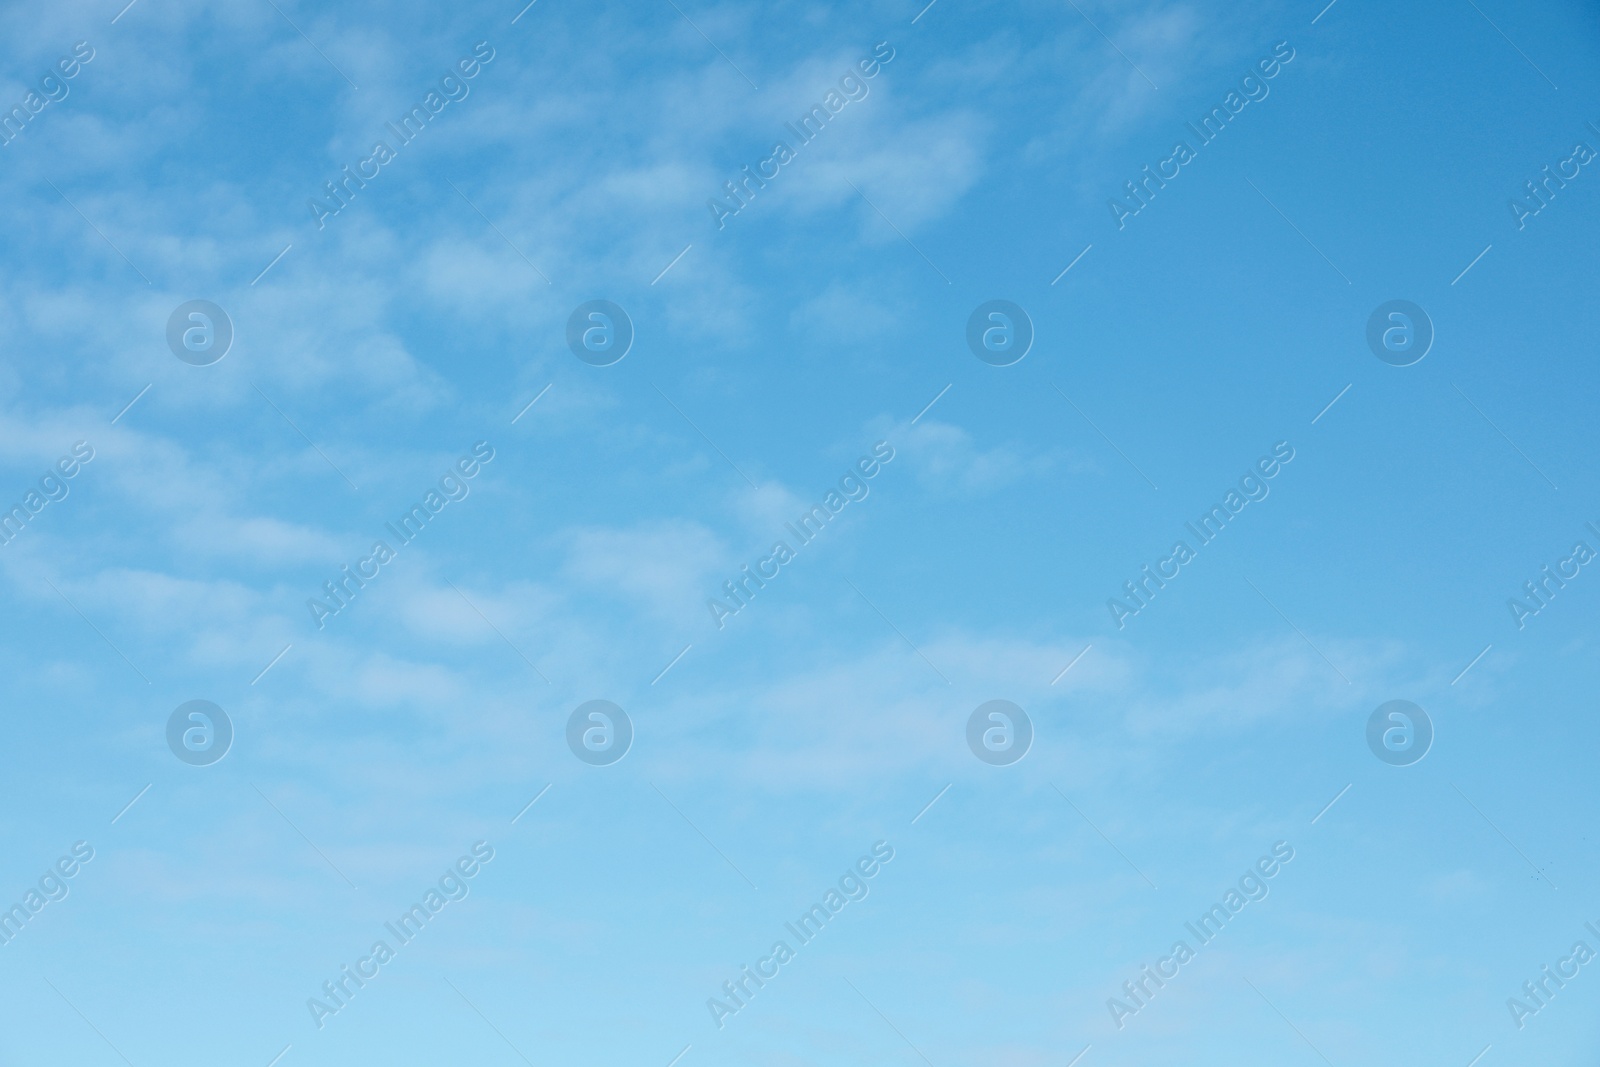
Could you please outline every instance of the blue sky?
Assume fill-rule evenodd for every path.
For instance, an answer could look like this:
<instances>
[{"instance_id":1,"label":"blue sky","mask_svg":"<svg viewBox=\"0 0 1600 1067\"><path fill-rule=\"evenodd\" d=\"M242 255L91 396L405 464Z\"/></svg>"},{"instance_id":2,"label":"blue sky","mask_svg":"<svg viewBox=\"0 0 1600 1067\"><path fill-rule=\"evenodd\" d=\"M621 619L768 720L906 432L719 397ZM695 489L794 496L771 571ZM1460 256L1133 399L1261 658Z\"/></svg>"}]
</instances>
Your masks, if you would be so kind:
<instances>
[{"instance_id":1,"label":"blue sky","mask_svg":"<svg viewBox=\"0 0 1600 1067\"><path fill-rule=\"evenodd\" d=\"M96 0L0 12L5 235L0 312L0 504L23 509L0 553L9 759L0 789L0 905L23 908L0 952L0 1063L396 1063L1105 1065L1589 1063L1600 977L1573 959L1577 941L1600 954L1600 884L1587 788L1600 584L1574 546L1600 551L1592 399L1597 178L1600 18L1579 3L1183 3L347 4ZM723 225L709 205L847 77L850 100ZM991 299L1020 305L1035 334L1023 360L995 367L967 348L968 317ZM1425 358L1397 368L1367 347L1368 317L1392 299L1420 306L1435 332ZM623 308L635 334L623 360L596 367L567 346L568 317L595 299ZM1367 747L1368 718L1393 699L1423 708L1435 735L1424 759L1393 766ZM1024 708L1034 735L1022 759L992 766L967 747L968 716L992 699ZM568 747L569 716L593 699L621 706L634 733L624 758L596 766ZM198 367L168 347L168 319L194 299L220 306L234 331L223 358ZM200 699L222 708L234 735L220 761L185 763L167 741L175 708ZM1277 846L1293 853L1206 945L1187 930ZM786 929L878 847L893 854L805 945ZM1187 530L1275 452L1290 455L1206 545ZM1194 555L1130 618L1107 605L1183 539ZM794 555L730 618L707 606L783 540ZM307 606L383 540L392 555L331 618ZM383 139L394 154L330 217L309 205ZM731 1015L707 1006L782 940L794 955ZM1131 216L1126 187L1185 140L1194 155ZM804 546L787 529L850 476L854 497ZM393 957L337 1002L323 991L383 940ZM1183 939L1195 953L1159 988L1123 991ZM386 928L434 889L440 906L411 940ZM1232 117L1208 145L1187 127L1220 106ZM418 106L431 117L409 144L388 129ZM408 544L388 530L417 505L429 520Z\"/></svg>"}]
</instances>

